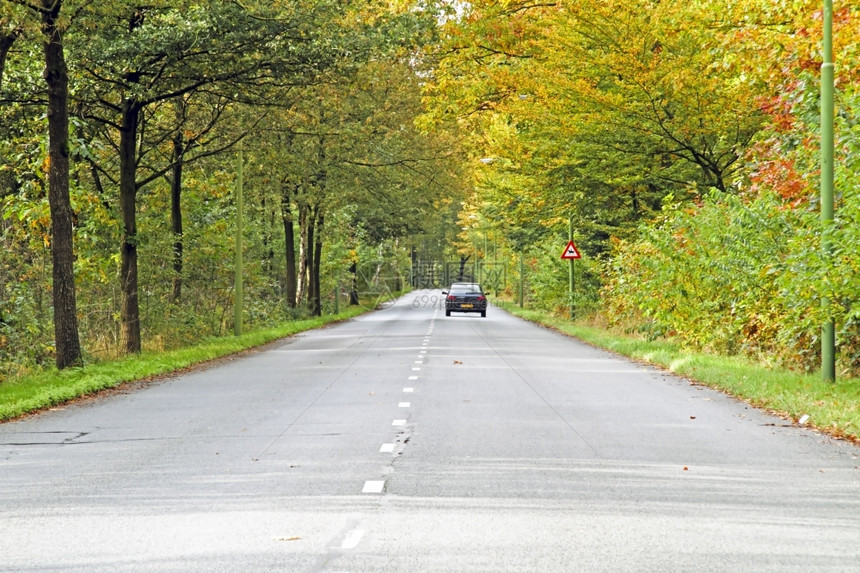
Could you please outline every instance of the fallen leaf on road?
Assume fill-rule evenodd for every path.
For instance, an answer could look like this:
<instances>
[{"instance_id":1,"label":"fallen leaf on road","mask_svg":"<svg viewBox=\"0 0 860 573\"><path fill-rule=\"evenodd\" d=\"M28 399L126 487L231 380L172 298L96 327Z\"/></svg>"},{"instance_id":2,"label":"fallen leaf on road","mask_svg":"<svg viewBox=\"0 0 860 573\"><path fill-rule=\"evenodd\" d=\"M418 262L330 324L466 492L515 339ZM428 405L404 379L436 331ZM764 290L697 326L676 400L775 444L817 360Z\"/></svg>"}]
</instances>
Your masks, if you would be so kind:
<instances>
[{"instance_id":1,"label":"fallen leaf on road","mask_svg":"<svg viewBox=\"0 0 860 573\"><path fill-rule=\"evenodd\" d=\"M458 360L454 360L454 364L463 364L463 362Z\"/></svg>"},{"instance_id":2,"label":"fallen leaf on road","mask_svg":"<svg viewBox=\"0 0 860 573\"><path fill-rule=\"evenodd\" d=\"M684 466L683 471L689 471L689 468L686 466Z\"/></svg>"}]
</instances>

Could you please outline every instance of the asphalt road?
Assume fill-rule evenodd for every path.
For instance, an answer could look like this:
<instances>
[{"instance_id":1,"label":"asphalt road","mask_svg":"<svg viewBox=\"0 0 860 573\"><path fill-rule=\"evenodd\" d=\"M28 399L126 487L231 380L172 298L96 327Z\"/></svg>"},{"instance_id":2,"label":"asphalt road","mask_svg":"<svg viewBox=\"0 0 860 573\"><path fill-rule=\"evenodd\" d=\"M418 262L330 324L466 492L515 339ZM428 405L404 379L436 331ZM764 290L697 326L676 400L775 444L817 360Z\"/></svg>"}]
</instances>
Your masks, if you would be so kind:
<instances>
[{"instance_id":1,"label":"asphalt road","mask_svg":"<svg viewBox=\"0 0 860 573\"><path fill-rule=\"evenodd\" d=\"M434 303L439 291L424 291L404 296L396 305L345 323L286 340L262 351L191 373L0 426L0 570L20 572L215 571L383 572L723 571L860 571L860 449L764 414L740 402L655 369L630 362L490 308L486 320L475 314L447 317Z\"/></svg>"}]
</instances>

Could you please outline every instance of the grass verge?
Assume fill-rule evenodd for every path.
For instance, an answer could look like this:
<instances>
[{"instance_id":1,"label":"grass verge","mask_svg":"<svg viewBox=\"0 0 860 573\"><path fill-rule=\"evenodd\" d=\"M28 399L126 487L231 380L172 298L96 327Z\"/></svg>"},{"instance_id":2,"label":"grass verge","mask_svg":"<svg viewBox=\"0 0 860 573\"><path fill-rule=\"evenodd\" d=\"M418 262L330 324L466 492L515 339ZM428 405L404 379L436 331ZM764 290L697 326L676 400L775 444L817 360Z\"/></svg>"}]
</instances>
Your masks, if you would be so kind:
<instances>
[{"instance_id":1,"label":"grass verge","mask_svg":"<svg viewBox=\"0 0 860 573\"><path fill-rule=\"evenodd\" d=\"M106 390L116 388L125 383L144 380L179 371L220 358L240 353L295 334L354 317L369 310L363 306L352 306L335 315L293 321L274 328L247 333L240 336L216 337L205 340L196 346L161 352L147 352L118 359L60 371L53 369L3 383L0 387L0 422L12 419Z\"/></svg>"},{"instance_id":2,"label":"grass verge","mask_svg":"<svg viewBox=\"0 0 860 573\"><path fill-rule=\"evenodd\" d=\"M806 374L771 368L741 357L718 356L692 352L668 341L652 341L617 334L532 310L522 309L513 304L501 302L500 306L512 314L578 338L588 343L634 359L661 367L693 381L719 390L797 423L804 416L809 416L806 424L836 437L847 439L860 444L860 379L841 379L836 384L824 382L820 374Z\"/></svg>"}]
</instances>

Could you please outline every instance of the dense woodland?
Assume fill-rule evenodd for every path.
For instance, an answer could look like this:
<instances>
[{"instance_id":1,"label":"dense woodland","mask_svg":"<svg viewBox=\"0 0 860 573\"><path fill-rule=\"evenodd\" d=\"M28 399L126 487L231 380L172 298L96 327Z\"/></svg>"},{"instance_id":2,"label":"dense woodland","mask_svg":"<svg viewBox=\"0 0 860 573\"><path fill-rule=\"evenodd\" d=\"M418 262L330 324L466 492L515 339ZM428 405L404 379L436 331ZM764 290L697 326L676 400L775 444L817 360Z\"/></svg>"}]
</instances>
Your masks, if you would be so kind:
<instances>
[{"instance_id":1,"label":"dense woodland","mask_svg":"<svg viewBox=\"0 0 860 573\"><path fill-rule=\"evenodd\" d=\"M0 0L0 377L16 376L39 368L72 366L147 349L172 348L232 333L239 173L245 202L242 211L244 322L250 329L333 310L335 305L406 287L415 260L458 261L491 280L490 289L517 297L522 273L528 304L559 313L570 307L567 269L559 258L572 220L579 251L575 304L579 315L610 326L715 352L748 355L798 370L816 368L821 324L831 318L836 323L840 375L860 375L860 47L858 8L847 2L834 2L834 53L836 64L836 222L823 226L819 216L819 83L822 24L822 3L803 0L573 0L560 2L488 1L169 1ZM832 257L822 255L821 236L837 245Z\"/></svg>"},{"instance_id":2,"label":"dense woodland","mask_svg":"<svg viewBox=\"0 0 860 573\"><path fill-rule=\"evenodd\" d=\"M398 282L378 284L408 270L409 247L444 242L444 233L455 224L453 205L460 192L455 136L444 128L423 134L413 125L431 62L425 50L438 36L439 13L429 4L416 11L408 3L319 1L311 2L109 2L36 0L0 2L3 66L0 107L3 225L0 325L0 370L7 374L54 361L60 367L143 350L173 347L233 332L234 272L238 174L242 169L244 324L255 329L299 316L331 312L336 289L354 297L361 292L395 290Z\"/></svg>"}]
</instances>

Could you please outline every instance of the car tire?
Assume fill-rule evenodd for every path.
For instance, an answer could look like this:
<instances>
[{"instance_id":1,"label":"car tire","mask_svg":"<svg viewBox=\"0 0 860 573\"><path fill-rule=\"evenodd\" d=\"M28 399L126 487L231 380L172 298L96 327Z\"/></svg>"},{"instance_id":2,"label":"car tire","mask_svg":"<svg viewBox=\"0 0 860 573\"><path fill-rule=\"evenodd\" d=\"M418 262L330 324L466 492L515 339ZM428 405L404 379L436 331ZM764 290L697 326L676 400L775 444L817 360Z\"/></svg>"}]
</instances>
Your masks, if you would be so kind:
<instances>
[{"instance_id":1,"label":"car tire","mask_svg":"<svg viewBox=\"0 0 860 573\"><path fill-rule=\"evenodd\" d=\"M481 313L481 317L485 318L486 316L486 311L482 311Z\"/></svg>"},{"instance_id":2,"label":"car tire","mask_svg":"<svg viewBox=\"0 0 860 573\"><path fill-rule=\"evenodd\" d=\"M446 317L450 317L451 315L451 311L446 309L445 314Z\"/></svg>"}]
</instances>

